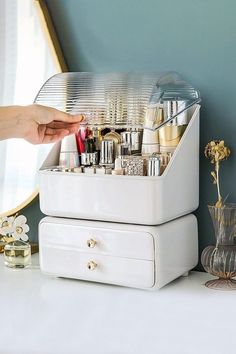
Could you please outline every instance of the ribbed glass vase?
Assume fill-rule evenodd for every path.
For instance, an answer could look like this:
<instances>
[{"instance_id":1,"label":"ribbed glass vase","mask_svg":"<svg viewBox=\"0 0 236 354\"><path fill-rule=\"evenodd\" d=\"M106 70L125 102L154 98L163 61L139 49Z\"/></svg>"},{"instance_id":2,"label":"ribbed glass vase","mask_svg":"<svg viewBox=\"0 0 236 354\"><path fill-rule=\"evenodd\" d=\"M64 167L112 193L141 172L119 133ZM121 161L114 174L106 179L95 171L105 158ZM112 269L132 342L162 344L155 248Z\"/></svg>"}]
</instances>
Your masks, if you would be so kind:
<instances>
[{"instance_id":1,"label":"ribbed glass vase","mask_svg":"<svg viewBox=\"0 0 236 354\"><path fill-rule=\"evenodd\" d=\"M205 285L210 288L221 290L236 290L236 280L232 279L236 276L236 204L226 204L220 208L213 206L208 206L209 211L211 216L214 228L216 241L215 246L209 246L204 249L201 256L201 262L205 270L212 275L217 277L219 279L207 281Z\"/></svg>"}]
</instances>

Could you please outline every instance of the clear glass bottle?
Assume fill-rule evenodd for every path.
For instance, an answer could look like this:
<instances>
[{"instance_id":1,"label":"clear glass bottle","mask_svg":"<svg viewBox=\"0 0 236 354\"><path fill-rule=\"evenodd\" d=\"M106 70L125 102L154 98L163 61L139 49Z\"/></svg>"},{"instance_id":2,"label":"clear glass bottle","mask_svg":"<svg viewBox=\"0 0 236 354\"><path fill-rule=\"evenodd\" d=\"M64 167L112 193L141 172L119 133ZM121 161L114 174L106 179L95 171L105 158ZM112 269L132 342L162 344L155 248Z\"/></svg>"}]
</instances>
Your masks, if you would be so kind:
<instances>
[{"instance_id":1,"label":"clear glass bottle","mask_svg":"<svg viewBox=\"0 0 236 354\"><path fill-rule=\"evenodd\" d=\"M28 267L31 263L31 248L30 244L20 240L15 240L5 245L4 250L4 262L6 266L13 268L24 268Z\"/></svg>"}]
</instances>

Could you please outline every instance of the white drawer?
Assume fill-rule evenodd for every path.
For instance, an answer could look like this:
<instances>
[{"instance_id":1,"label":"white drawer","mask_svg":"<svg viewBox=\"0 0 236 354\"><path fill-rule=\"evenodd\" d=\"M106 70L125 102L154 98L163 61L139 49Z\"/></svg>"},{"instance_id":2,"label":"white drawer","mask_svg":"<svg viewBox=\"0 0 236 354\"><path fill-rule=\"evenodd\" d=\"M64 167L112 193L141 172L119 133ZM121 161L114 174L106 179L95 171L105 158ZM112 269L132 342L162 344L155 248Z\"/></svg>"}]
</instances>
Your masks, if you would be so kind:
<instances>
[{"instance_id":1,"label":"white drawer","mask_svg":"<svg viewBox=\"0 0 236 354\"><path fill-rule=\"evenodd\" d=\"M49 246L42 246L40 253L40 262L41 270L45 273L58 276L107 283L132 287L151 288L154 284L154 262L151 261L132 259L89 253L63 248L53 248ZM95 268L91 270L91 265L95 266Z\"/></svg>"},{"instance_id":2,"label":"white drawer","mask_svg":"<svg viewBox=\"0 0 236 354\"><path fill-rule=\"evenodd\" d=\"M101 227L97 227L81 226L79 220L63 219L57 219L52 222L42 222L39 229L40 233L40 241L45 247L61 249L69 249L79 251L81 256L83 252L96 255L111 256L143 260L154 260L154 241L151 233L143 231L119 230L119 223L116 229L112 229Z\"/></svg>"},{"instance_id":3,"label":"white drawer","mask_svg":"<svg viewBox=\"0 0 236 354\"><path fill-rule=\"evenodd\" d=\"M154 289L159 288L193 268L198 263L198 237L196 216L188 215L164 224L156 226L138 225L70 219L63 218L47 217L41 220L39 230L40 264L42 271L47 274L64 277L87 280L146 289ZM92 248L87 247L87 240L92 236L98 243ZM88 267L89 262L97 265L93 270Z\"/></svg>"}]
</instances>

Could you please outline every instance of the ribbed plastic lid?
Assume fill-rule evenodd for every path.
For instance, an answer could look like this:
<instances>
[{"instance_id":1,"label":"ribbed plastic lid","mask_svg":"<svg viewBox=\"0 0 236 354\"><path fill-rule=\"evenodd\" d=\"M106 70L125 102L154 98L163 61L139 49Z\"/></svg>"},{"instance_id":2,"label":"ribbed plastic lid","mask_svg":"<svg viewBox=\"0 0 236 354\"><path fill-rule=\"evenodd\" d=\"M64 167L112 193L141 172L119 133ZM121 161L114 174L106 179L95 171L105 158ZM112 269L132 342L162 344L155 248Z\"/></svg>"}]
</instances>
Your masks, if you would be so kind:
<instances>
[{"instance_id":1,"label":"ribbed plastic lid","mask_svg":"<svg viewBox=\"0 0 236 354\"><path fill-rule=\"evenodd\" d=\"M143 128L145 124L145 118L149 110L157 112L160 107L166 107L165 120L169 120L201 100L199 92L186 82L181 79L179 75L173 72L161 73L104 73L72 72L58 74L49 79L43 86L36 97L35 102L36 103L56 108L60 110L74 114L84 114L86 117L84 124L93 127L128 128L132 127ZM172 112L168 107L171 100L179 103L174 105L175 109ZM155 128L160 124L154 121L152 126Z\"/></svg>"}]
</instances>

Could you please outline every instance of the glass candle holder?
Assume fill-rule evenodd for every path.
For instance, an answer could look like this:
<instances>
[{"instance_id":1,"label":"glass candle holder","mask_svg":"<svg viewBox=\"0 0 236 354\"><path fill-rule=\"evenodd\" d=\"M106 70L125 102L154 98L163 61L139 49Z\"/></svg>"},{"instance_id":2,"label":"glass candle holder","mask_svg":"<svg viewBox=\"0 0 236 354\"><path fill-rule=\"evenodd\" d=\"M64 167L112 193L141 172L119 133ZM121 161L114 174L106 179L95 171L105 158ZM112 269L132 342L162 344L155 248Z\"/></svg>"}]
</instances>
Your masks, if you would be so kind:
<instances>
[{"instance_id":1,"label":"glass candle holder","mask_svg":"<svg viewBox=\"0 0 236 354\"><path fill-rule=\"evenodd\" d=\"M30 244L20 240L15 240L5 245L4 250L4 262L7 267L14 268L24 268L28 267L31 263L31 248Z\"/></svg>"}]
</instances>

